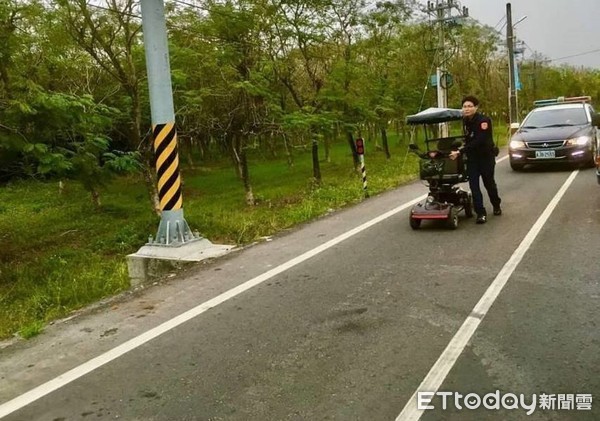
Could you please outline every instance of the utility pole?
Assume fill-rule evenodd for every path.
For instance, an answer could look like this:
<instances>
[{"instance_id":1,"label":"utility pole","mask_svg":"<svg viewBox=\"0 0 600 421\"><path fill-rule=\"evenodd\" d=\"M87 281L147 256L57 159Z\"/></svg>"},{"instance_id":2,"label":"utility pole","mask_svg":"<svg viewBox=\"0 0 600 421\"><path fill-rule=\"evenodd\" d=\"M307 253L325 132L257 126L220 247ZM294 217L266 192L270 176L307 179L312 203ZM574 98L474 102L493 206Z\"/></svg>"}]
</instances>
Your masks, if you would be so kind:
<instances>
[{"instance_id":1,"label":"utility pole","mask_svg":"<svg viewBox=\"0 0 600 421\"><path fill-rule=\"evenodd\" d=\"M177 261L198 261L227 253L233 247L225 245L214 245L210 241L191 231L184 217L182 189L180 173L170 68L166 24L163 0L140 0L142 16L143 35L149 90L152 128L161 216L156 238L150 237L147 244L141 247L137 253L128 256L128 268L132 285L147 281L155 275L156 267L150 267L150 260Z\"/></svg>"},{"instance_id":2,"label":"utility pole","mask_svg":"<svg viewBox=\"0 0 600 421\"><path fill-rule=\"evenodd\" d=\"M534 99L538 98L537 97L537 61L534 55L533 68L533 81L532 79L533 90L532 94Z\"/></svg>"},{"instance_id":3,"label":"utility pole","mask_svg":"<svg viewBox=\"0 0 600 421\"><path fill-rule=\"evenodd\" d=\"M451 78L446 68L446 63L448 59L446 56L446 41L445 34L446 26L453 23L457 23L459 19L468 16L468 8L464 7L461 8L455 0L436 0L436 2L428 1L427 6L427 12L431 15L435 17L434 23L438 25L438 36L436 77L437 99L437 106L440 108L448 108L448 90ZM448 137L448 123L441 123L439 126L441 137ZM459 15L458 17L452 15L453 9L457 10Z\"/></svg>"},{"instance_id":4,"label":"utility pole","mask_svg":"<svg viewBox=\"0 0 600 421\"><path fill-rule=\"evenodd\" d=\"M507 44L509 59L508 68L509 66L509 127L512 134L513 128L513 123L518 123L517 105L517 101L515 81L515 68L514 45L514 41L512 17L511 3L507 3L506 6L507 34Z\"/></svg>"},{"instance_id":5,"label":"utility pole","mask_svg":"<svg viewBox=\"0 0 600 421\"><path fill-rule=\"evenodd\" d=\"M178 155L171 78L163 0L145 0L141 2L143 32L148 78L153 136L161 215L161 219L156 237L152 243L157 245L176 246L196 239L184 218Z\"/></svg>"},{"instance_id":6,"label":"utility pole","mask_svg":"<svg viewBox=\"0 0 600 421\"><path fill-rule=\"evenodd\" d=\"M436 69L437 91L438 108L447 108L447 101L448 97L447 92L447 85L445 79L446 77L445 62L440 59L444 56L445 46L444 21L447 10L445 7L440 7L439 1L437 5L437 17L439 36L438 53L440 57L439 65ZM440 137L448 137L448 123L440 124ZM443 78L445 82L441 82Z\"/></svg>"}]
</instances>

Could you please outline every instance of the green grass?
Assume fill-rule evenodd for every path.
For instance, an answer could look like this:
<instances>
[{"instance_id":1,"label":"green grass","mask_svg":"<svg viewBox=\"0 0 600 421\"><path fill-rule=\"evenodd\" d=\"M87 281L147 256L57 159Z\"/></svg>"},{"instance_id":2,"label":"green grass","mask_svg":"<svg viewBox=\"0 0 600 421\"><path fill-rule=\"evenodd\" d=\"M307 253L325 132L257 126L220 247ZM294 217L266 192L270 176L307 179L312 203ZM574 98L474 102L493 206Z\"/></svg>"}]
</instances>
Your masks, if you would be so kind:
<instances>
[{"instance_id":1,"label":"green grass","mask_svg":"<svg viewBox=\"0 0 600 421\"><path fill-rule=\"evenodd\" d=\"M64 316L95 301L127 289L129 285L125 256L138 250L157 229L159 218L152 212L144 183L137 177L118 178L101 194L102 208L97 211L92 205L89 195L77 183L67 181L65 191L59 195L57 182L21 181L0 187L0 339L16 334L28 338L41 332L45 323ZM191 227L215 243L245 244L325 214L331 209L337 209L363 199L361 176L353 169L352 159L346 144L342 142L331 147L331 162L321 162L322 182L319 187L313 183L310 151L294 150L294 166L289 168L283 155L275 159L267 159L251 153L249 157L251 182L258 205L251 207L246 206L243 187L230 164L226 161L192 169L182 167L185 218ZM410 154L402 169L407 148L392 136L390 143L392 158L388 162L382 152L367 143L365 159L370 194L375 194L416 178L417 159Z\"/></svg>"},{"instance_id":2,"label":"green grass","mask_svg":"<svg viewBox=\"0 0 600 421\"><path fill-rule=\"evenodd\" d=\"M57 182L16 182L0 188L0 339L19 333L23 337L30 337L40 332L46 322L59 318L100 299L127 289L129 285L125 256L136 251L147 241L149 235L155 235L159 220L151 209L145 186L137 176L116 179L102 194L102 209L95 210L88 195L76 182L67 182L65 192L59 196ZM345 141L331 147L331 162L321 162L322 184L316 187L312 179L311 151L294 151L294 167L288 167L283 154L276 159L265 159L256 152L249 157L251 182L258 205L246 207L243 186L227 160L193 169L182 167L185 218L192 228L215 243L245 244L325 214L331 209L336 209L363 200L361 175L353 170L352 159ZM382 151L376 151L372 143L367 142L365 160L370 195L393 188L416 177L418 164L415 155L406 156L407 146L392 135L389 142L393 159L386 160ZM502 141L502 133L497 131L497 138Z\"/></svg>"}]
</instances>

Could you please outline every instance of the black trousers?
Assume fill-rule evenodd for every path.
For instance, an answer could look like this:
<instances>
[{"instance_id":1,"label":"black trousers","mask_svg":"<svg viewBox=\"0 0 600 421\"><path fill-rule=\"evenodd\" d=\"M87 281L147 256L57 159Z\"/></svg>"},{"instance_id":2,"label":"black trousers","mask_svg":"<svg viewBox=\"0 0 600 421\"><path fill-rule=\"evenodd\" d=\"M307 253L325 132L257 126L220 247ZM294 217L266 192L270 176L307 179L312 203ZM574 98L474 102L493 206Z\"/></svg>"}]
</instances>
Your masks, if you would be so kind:
<instances>
[{"instance_id":1,"label":"black trousers","mask_svg":"<svg viewBox=\"0 0 600 421\"><path fill-rule=\"evenodd\" d=\"M479 215L486 215L486 210L484 205L482 192L480 186L480 177L486 189L492 206L496 207L500 205L501 201L499 196L497 186L494 178L495 166L495 158L489 159L469 159L467 163L467 171L469 178L469 186L472 194L475 213Z\"/></svg>"}]
</instances>

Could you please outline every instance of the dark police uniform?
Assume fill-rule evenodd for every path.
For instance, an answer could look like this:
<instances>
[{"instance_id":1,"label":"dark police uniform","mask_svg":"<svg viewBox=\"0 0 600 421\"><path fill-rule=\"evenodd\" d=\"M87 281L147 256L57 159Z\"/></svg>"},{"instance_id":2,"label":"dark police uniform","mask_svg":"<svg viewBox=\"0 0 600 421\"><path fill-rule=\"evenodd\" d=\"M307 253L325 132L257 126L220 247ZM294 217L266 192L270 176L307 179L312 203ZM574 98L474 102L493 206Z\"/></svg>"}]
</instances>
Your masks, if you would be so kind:
<instances>
[{"instance_id":1,"label":"dark police uniform","mask_svg":"<svg viewBox=\"0 0 600 421\"><path fill-rule=\"evenodd\" d=\"M492 124L491 119L477 112L472 118L463 120L463 124L465 136L465 143L463 150L467 157L467 170L469 178L469 185L473 199L474 209L477 215L486 215L486 210L483 203L483 198L479 181L480 176L488 193L491 203L494 208L499 208L501 202L494 177L495 163L495 147L492 132Z\"/></svg>"}]
</instances>

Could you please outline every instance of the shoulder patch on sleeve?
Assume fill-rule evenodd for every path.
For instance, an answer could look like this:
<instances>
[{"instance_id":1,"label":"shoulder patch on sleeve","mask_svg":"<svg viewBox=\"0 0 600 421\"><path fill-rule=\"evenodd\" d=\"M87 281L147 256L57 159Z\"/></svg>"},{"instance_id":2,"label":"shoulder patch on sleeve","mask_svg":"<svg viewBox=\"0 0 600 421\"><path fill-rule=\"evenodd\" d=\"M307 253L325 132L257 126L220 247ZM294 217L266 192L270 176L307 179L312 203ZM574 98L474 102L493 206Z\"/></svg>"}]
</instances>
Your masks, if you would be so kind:
<instances>
[{"instance_id":1,"label":"shoulder patch on sleeve","mask_svg":"<svg viewBox=\"0 0 600 421\"><path fill-rule=\"evenodd\" d=\"M488 128L488 123L486 122L482 122L480 126L481 130L487 130Z\"/></svg>"}]
</instances>

